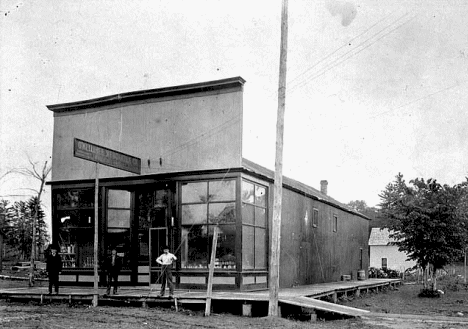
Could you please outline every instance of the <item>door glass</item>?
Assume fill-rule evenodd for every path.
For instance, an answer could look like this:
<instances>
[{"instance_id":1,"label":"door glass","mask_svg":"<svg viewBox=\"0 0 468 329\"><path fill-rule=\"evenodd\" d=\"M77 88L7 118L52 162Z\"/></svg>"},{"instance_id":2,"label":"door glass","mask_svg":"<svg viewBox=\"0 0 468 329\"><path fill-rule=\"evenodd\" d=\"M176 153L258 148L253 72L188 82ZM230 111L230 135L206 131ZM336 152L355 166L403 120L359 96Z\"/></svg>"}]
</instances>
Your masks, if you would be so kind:
<instances>
[{"instance_id":1,"label":"door glass","mask_svg":"<svg viewBox=\"0 0 468 329\"><path fill-rule=\"evenodd\" d=\"M161 229L150 229L150 248L151 252L150 265L152 269L161 267L155 260L162 254L164 246L166 245L167 239L167 229L163 228ZM160 271L156 270L157 271L150 271L150 283L153 284L159 283Z\"/></svg>"},{"instance_id":2,"label":"door glass","mask_svg":"<svg viewBox=\"0 0 468 329\"><path fill-rule=\"evenodd\" d=\"M165 229L151 229L150 232L151 263L151 267L160 267L160 266L156 261L157 258L162 254L163 250L163 248L166 244L166 234L167 230Z\"/></svg>"}]
</instances>

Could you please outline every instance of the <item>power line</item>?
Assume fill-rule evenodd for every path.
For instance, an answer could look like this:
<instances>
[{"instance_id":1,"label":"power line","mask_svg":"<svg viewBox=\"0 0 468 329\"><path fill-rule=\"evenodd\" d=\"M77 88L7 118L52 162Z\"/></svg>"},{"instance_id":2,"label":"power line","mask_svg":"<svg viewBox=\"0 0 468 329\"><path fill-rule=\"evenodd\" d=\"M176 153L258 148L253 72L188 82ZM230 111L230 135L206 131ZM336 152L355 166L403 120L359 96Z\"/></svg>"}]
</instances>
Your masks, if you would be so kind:
<instances>
[{"instance_id":1,"label":"power line","mask_svg":"<svg viewBox=\"0 0 468 329\"><path fill-rule=\"evenodd\" d=\"M358 35L354 37L345 43L340 47L336 49L336 50L325 56L313 65L303 72L289 81L288 82L288 83L292 83L308 72L319 64L326 60L332 56L340 50L349 45L356 39L360 37L366 33L380 23L384 21L390 16L391 16L393 12L381 19L372 25L364 31Z\"/></svg>"},{"instance_id":2,"label":"power line","mask_svg":"<svg viewBox=\"0 0 468 329\"><path fill-rule=\"evenodd\" d=\"M238 121L240 120L240 115L231 118L221 124L210 129L187 141L168 151L167 151L160 156L163 157L182 151L181 150L199 142L199 141L212 136L213 135L232 125Z\"/></svg>"},{"instance_id":3,"label":"power line","mask_svg":"<svg viewBox=\"0 0 468 329\"><path fill-rule=\"evenodd\" d=\"M416 17L414 16L402 23L386 33L363 48L356 52L345 58L341 61L337 62L338 60L351 53L376 36L380 34L385 30L389 28L391 25L400 20L405 16L409 14L405 14L399 18L386 27L375 34L361 43L353 49L347 52L336 59L330 63L324 68L320 71L317 72L313 75L306 79L301 83L296 84L295 86L291 87L290 91L293 92L299 88L307 85L307 84L321 76L340 64L355 56L361 52L374 44L379 41L386 36L396 30L400 28Z\"/></svg>"},{"instance_id":4,"label":"power line","mask_svg":"<svg viewBox=\"0 0 468 329\"><path fill-rule=\"evenodd\" d=\"M466 81L463 81L465 82L455 84L436 91L416 99L409 102L396 107L383 112L378 113L372 116L370 116L365 119L361 120L361 121L370 119L374 119L380 116L385 115L396 110L407 107L413 104L422 100L433 96L451 89L462 85L466 83ZM340 128L344 128L352 126L350 125L344 125Z\"/></svg>"}]
</instances>

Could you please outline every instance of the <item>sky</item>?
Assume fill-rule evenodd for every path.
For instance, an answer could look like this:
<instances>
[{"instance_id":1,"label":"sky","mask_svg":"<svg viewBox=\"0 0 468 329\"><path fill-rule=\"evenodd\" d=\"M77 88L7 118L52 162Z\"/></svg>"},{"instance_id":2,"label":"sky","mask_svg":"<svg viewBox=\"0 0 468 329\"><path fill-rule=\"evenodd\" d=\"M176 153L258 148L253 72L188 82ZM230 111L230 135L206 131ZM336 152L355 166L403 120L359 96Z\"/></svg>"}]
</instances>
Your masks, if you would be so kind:
<instances>
[{"instance_id":1,"label":"sky","mask_svg":"<svg viewBox=\"0 0 468 329\"><path fill-rule=\"evenodd\" d=\"M328 180L328 194L343 203L363 199L370 207L380 203L379 193L401 172L407 180L419 177L436 179L442 183L452 185L462 182L468 174L468 116L468 30L466 26L468 3L463 0L393 0L381 1L295 0L289 2L287 77L283 164L283 174L319 189L321 180ZM28 158L40 166L52 157L53 116L46 105L77 101L120 93L242 76L245 80L243 157L274 170L280 39L281 1L209 1L37 0L26 1L0 0L0 176L13 168L30 167ZM8 175L0 180L0 199L25 200L39 185L39 181L16 175ZM50 215L50 186L43 197L46 213Z\"/></svg>"}]
</instances>

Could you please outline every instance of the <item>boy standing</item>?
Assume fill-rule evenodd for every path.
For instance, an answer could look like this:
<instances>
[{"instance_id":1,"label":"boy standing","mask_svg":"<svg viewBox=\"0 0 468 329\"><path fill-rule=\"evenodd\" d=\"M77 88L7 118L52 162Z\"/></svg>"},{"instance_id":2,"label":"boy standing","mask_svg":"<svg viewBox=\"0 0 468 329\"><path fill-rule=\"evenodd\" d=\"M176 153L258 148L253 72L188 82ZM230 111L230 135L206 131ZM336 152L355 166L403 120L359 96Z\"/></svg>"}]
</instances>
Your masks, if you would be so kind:
<instances>
[{"instance_id":1,"label":"boy standing","mask_svg":"<svg viewBox=\"0 0 468 329\"><path fill-rule=\"evenodd\" d=\"M169 298L173 298L174 286L172 279L172 265L173 261L177 260L177 257L173 254L169 252L169 248L170 247L166 246L162 249L164 253L159 256L155 261L161 265L162 265L161 274L161 288L160 297L163 297L165 293L166 280L169 286Z\"/></svg>"},{"instance_id":2,"label":"boy standing","mask_svg":"<svg viewBox=\"0 0 468 329\"><path fill-rule=\"evenodd\" d=\"M47 257L46 266L46 270L48 274L49 280L49 294L52 294L52 288L55 287L55 293L58 294L59 292L59 275L62 270L62 262L61 257L58 253L58 248L55 244L51 244L49 248L51 253Z\"/></svg>"},{"instance_id":3,"label":"boy standing","mask_svg":"<svg viewBox=\"0 0 468 329\"><path fill-rule=\"evenodd\" d=\"M113 294L116 295L118 286L118 278L122 263L121 258L117 254L116 248L112 248L111 253L106 260L105 265L105 269L107 276L107 290L105 294L110 295L111 286L113 285Z\"/></svg>"}]
</instances>

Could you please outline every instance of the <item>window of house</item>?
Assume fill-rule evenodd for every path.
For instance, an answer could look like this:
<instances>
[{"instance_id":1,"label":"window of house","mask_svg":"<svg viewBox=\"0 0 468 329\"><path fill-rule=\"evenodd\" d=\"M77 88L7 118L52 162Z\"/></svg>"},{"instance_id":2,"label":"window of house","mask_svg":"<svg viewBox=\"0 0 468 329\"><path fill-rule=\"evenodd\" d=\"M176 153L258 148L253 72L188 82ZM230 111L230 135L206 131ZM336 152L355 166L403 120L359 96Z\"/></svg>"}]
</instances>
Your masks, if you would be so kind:
<instances>
[{"instance_id":1,"label":"window of house","mask_svg":"<svg viewBox=\"0 0 468 329\"><path fill-rule=\"evenodd\" d=\"M212 181L182 183L181 188L181 214L182 230L181 253L181 267L188 269L206 269L210 261L212 244L215 226L218 226L218 236L216 252L215 268L222 269L236 269L235 245L236 231L236 187L235 180L214 180Z\"/></svg>"},{"instance_id":2,"label":"window of house","mask_svg":"<svg viewBox=\"0 0 468 329\"><path fill-rule=\"evenodd\" d=\"M60 190L54 193L56 209L55 225L58 227L58 241L53 241L59 244L59 250L64 268L85 267L93 267L94 261L94 188L88 189L74 189Z\"/></svg>"},{"instance_id":3,"label":"window of house","mask_svg":"<svg viewBox=\"0 0 468 329\"><path fill-rule=\"evenodd\" d=\"M338 217L335 213L333 216L333 232L337 232L338 221Z\"/></svg>"},{"instance_id":4,"label":"window of house","mask_svg":"<svg viewBox=\"0 0 468 329\"><path fill-rule=\"evenodd\" d=\"M106 241L108 252L113 248L116 248L117 252L123 259L123 267L128 266L130 246L130 234L131 212L131 192L124 190L110 189L108 190L107 211L107 228Z\"/></svg>"},{"instance_id":5,"label":"window of house","mask_svg":"<svg viewBox=\"0 0 468 329\"><path fill-rule=\"evenodd\" d=\"M382 258L382 269L387 269L387 264L388 266L387 262L387 258Z\"/></svg>"},{"instance_id":6,"label":"window of house","mask_svg":"<svg viewBox=\"0 0 468 329\"><path fill-rule=\"evenodd\" d=\"M242 265L243 269L264 269L267 267L266 248L267 209L267 188L248 181L244 180L242 182Z\"/></svg>"},{"instance_id":7,"label":"window of house","mask_svg":"<svg viewBox=\"0 0 468 329\"><path fill-rule=\"evenodd\" d=\"M318 225L319 212L318 209L314 208L313 210L312 219L312 225L313 227L317 227Z\"/></svg>"}]
</instances>

